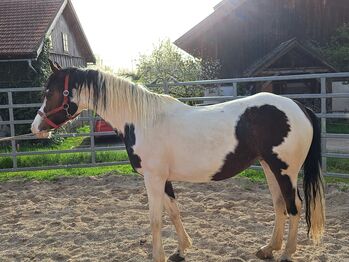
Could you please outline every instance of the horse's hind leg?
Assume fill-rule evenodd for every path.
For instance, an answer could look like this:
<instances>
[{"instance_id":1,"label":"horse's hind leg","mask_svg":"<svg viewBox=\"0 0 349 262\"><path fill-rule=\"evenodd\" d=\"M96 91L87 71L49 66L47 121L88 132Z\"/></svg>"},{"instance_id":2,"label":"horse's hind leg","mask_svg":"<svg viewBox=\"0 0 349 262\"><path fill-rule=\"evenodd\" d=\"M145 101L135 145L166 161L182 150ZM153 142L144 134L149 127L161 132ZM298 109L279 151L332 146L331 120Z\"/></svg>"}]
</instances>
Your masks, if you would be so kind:
<instances>
[{"instance_id":1,"label":"horse's hind leg","mask_svg":"<svg viewBox=\"0 0 349 262\"><path fill-rule=\"evenodd\" d=\"M287 170L280 168L280 164L281 160L277 158L265 162L261 161L263 168L273 174L278 186L285 204L284 207L286 207L284 213L285 219L287 213L289 216L289 232L286 247L280 259L282 261L291 261L291 256L296 250L297 241L298 223L300 218L301 208L301 200L297 192L297 179L300 168L301 165L297 161L290 162L290 164L285 166ZM281 248L281 240L280 245L278 248ZM266 165L269 168L265 168Z\"/></svg>"},{"instance_id":2,"label":"horse's hind leg","mask_svg":"<svg viewBox=\"0 0 349 262\"><path fill-rule=\"evenodd\" d=\"M273 257L272 251L276 250L280 250L282 246L282 242L284 233L284 227L287 216L286 215L286 207L285 202L283 197L278 183L273 173L270 169L267 163L263 161L260 161L264 171L272 197L275 213L275 222L272 236L270 242L266 245L262 247L257 251L256 256L261 259L268 259Z\"/></svg>"},{"instance_id":3,"label":"horse's hind leg","mask_svg":"<svg viewBox=\"0 0 349 262\"><path fill-rule=\"evenodd\" d=\"M180 215L180 212L175 199L165 194L164 200L164 204L165 208L168 213L171 220L175 227L177 233L178 239L178 252L169 257L170 262L171 261L184 261L185 250L191 247L192 243L192 241L188 234L183 226Z\"/></svg>"},{"instance_id":4,"label":"horse's hind leg","mask_svg":"<svg viewBox=\"0 0 349 262\"><path fill-rule=\"evenodd\" d=\"M289 228L288 237L285 249L280 259L282 261L292 261L291 257L294 252L296 251L297 241L298 224L299 224L301 209L302 205L301 200L296 192L295 203L296 204L297 212L296 214L290 214L289 221ZM296 187L297 192L298 189Z\"/></svg>"}]
</instances>

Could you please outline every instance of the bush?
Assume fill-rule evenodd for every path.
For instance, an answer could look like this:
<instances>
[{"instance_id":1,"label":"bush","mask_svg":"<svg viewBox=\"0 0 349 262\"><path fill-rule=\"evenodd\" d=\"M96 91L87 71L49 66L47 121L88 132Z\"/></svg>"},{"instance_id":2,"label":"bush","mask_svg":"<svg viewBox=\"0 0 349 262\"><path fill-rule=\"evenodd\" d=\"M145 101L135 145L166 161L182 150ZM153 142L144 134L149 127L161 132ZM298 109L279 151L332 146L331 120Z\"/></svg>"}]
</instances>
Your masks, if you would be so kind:
<instances>
[{"instance_id":1,"label":"bush","mask_svg":"<svg viewBox=\"0 0 349 262\"><path fill-rule=\"evenodd\" d=\"M152 84L168 82L185 81L190 81L216 78L220 70L220 65L218 61L214 60L203 60L195 58L186 53L178 48L167 39L162 41L155 47L150 55L142 54L138 60L137 69L137 76L133 75L131 76L146 84ZM203 96L203 89L183 86L176 86L170 90L172 96L179 97ZM163 88L155 88L155 92L163 92Z\"/></svg>"},{"instance_id":2,"label":"bush","mask_svg":"<svg viewBox=\"0 0 349 262\"><path fill-rule=\"evenodd\" d=\"M321 50L324 55L328 60L330 62L338 69L341 71L349 71L349 26L348 24L344 24L344 25L338 28L335 33L327 44L321 48Z\"/></svg>"}]
</instances>

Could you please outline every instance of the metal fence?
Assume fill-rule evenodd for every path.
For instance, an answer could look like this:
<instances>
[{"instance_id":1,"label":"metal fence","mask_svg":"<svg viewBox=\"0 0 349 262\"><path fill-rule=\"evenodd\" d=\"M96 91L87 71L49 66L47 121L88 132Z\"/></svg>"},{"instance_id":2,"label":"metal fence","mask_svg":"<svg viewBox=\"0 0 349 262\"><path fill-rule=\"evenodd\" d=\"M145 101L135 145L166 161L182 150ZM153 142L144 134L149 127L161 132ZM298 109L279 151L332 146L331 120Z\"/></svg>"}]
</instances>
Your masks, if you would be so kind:
<instances>
[{"instance_id":1,"label":"metal fence","mask_svg":"<svg viewBox=\"0 0 349 262\"><path fill-rule=\"evenodd\" d=\"M107 132L94 132L95 121L101 119L97 116L94 116L92 112L88 112L87 116L80 117L75 121L79 122L88 123L90 132L83 132L79 133L73 132L67 132L54 134L56 138L83 137L89 137L88 145L70 149L60 150L25 151L20 151L18 142L25 140L37 140L37 137L25 138L15 138L11 139L10 152L8 152L6 143L0 143L0 158L1 163L8 163L8 161L1 161L1 159L7 158L7 159L11 158L12 163L11 167L5 167L0 165L0 172L26 171L43 170L55 169L76 168L118 165L128 164L130 161L119 161L99 162L97 159L97 154L102 152L119 151L125 150L125 146L121 144L104 145L100 146L96 145L96 137L115 135L115 132L111 131ZM5 121L0 121L0 126L10 126L10 137L18 135L15 130L16 125L28 125L32 123L33 119L23 120L19 120L15 119L14 109L33 108L38 109L42 103L18 104L14 103L14 93L42 92L42 87L30 87L28 88L8 88L0 89L0 94L3 93L7 94L7 98L8 104L4 105L0 105L0 110L8 110L9 120ZM21 166L18 162L18 158L25 156L35 156L61 154L73 154L76 153L89 154L89 162L87 163L55 165L45 166L47 165L37 166ZM37 146L34 142L33 144L33 149ZM72 155L74 158L76 155Z\"/></svg>"},{"instance_id":2,"label":"metal fence","mask_svg":"<svg viewBox=\"0 0 349 262\"><path fill-rule=\"evenodd\" d=\"M349 98L349 89L347 93L328 93L326 86L334 81L349 81L349 73L329 73L327 74L315 74L265 77L226 79L184 82L168 83L149 86L149 88L159 88L163 89L164 93L170 93L171 89L179 87L202 88L202 89L213 88L219 88L222 86L231 88L231 95L227 96L193 97L180 98L181 101L193 103L199 106L202 102L209 103L217 103L242 98L238 93L244 93L242 89L241 84L248 83L303 80L315 79L319 81L321 86L319 93L295 94L284 95L293 99L316 99L320 100L320 109L317 115L321 119L323 171L325 175L339 177L344 177L349 178L349 174L341 174L327 171L327 162L328 158L332 158L349 159L349 154L345 153L327 152L326 147L326 139L341 139L348 142L349 134L334 134L326 132L326 125L327 119L349 119L349 113L343 112L327 112L327 105L326 101L329 99ZM96 136L107 135L111 135L115 132L94 132L94 124L97 118L90 113L85 117L80 117L77 121L87 121L91 131L87 133L70 133L58 134L55 136L64 138L71 137L89 137L89 145L82 148L76 148L64 150L36 151L24 151L18 150L18 141L24 139L11 139L10 152L0 151L0 158L10 158L12 162L11 167L4 168L0 165L0 172L40 170L83 167L120 165L129 163L125 160L119 161L101 162L97 160L96 156L101 152L126 150L123 145L109 145L97 146L95 140ZM18 164L18 158L25 156L56 154L71 154L74 153L86 153L90 154L89 163L60 165L44 166L22 166ZM33 88L14 88L0 89L0 93L7 94L8 103L4 105L0 105L0 110L8 110L9 117L9 121L1 121L0 125L8 125L10 128L10 136L16 136L15 125L30 124L33 120L16 120L14 116L14 110L20 108L38 108L42 105L37 103L27 104L16 104L13 100L13 94L19 92L37 92L43 89L39 87Z\"/></svg>"}]
</instances>

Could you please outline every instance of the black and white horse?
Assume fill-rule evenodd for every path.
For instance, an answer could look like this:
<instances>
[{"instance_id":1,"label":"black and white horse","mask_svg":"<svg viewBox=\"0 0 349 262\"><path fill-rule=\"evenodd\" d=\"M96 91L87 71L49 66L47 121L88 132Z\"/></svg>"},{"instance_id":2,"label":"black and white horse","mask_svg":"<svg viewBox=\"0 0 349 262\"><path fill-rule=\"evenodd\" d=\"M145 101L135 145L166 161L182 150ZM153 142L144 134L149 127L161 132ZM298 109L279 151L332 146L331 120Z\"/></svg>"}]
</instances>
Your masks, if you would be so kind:
<instances>
[{"instance_id":1,"label":"black and white horse","mask_svg":"<svg viewBox=\"0 0 349 262\"><path fill-rule=\"evenodd\" d=\"M179 241L178 252L171 256L172 260L179 261L184 260L184 251L191 246L192 242L183 226L170 181L206 182L226 179L234 176L248 167L257 160L261 163L271 192L275 211L275 225L270 242L257 251L256 256L263 259L272 257L272 251L281 249L286 219L289 216L289 230L287 243L280 260L291 260L291 256L296 250L296 238L302 203L297 186L297 179L300 169L304 165L304 190L307 226L311 236L317 243L323 234L325 221L322 177L320 172L321 164L320 132L317 118L311 110L290 99L268 93L262 93L246 98L214 105L199 107L191 107L170 96L152 93L143 87L99 71L72 68L62 69L52 65L54 72L50 77L45 92L45 99L32 125L32 131L39 137L48 137L50 129L58 127L87 109L93 110L117 129L123 138L132 165L137 172L143 175L148 196L152 237L154 261L166 261L162 244L161 231L163 206L167 210L177 232Z\"/></svg>"}]
</instances>

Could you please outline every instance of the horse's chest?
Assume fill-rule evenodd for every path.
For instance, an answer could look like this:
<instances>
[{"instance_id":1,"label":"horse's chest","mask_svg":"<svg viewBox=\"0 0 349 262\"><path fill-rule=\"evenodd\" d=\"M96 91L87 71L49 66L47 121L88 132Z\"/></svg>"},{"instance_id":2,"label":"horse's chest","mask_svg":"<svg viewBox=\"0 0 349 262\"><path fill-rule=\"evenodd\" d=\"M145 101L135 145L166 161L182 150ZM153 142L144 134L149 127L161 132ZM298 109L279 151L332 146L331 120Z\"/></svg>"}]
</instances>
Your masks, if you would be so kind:
<instances>
[{"instance_id":1,"label":"horse's chest","mask_svg":"<svg viewBox=\"0 0 349 262\"><path fill-rule=\"evenodd\" d=\"M122 137L124 141L126 149L130 162L131 166L136 170L141 168L141 159L134 151L134 147L136 143L136 139L135 128L133 124L126 124L124 128L124 132L122 135Z\"/></svg>"}]
</instances>

